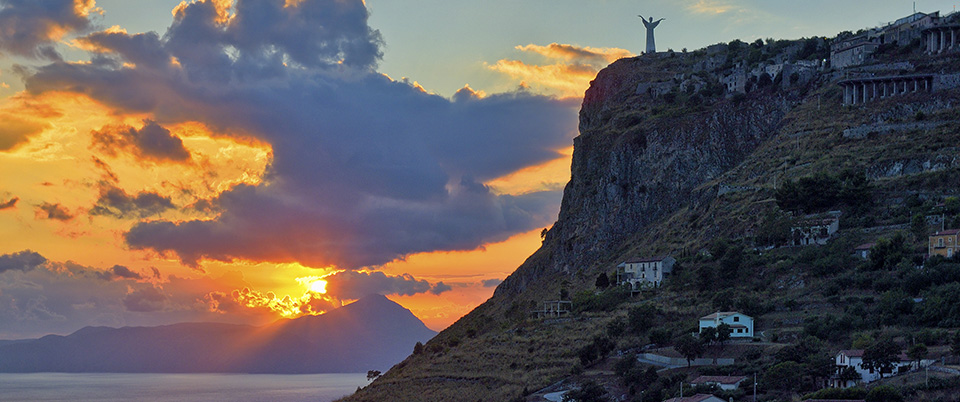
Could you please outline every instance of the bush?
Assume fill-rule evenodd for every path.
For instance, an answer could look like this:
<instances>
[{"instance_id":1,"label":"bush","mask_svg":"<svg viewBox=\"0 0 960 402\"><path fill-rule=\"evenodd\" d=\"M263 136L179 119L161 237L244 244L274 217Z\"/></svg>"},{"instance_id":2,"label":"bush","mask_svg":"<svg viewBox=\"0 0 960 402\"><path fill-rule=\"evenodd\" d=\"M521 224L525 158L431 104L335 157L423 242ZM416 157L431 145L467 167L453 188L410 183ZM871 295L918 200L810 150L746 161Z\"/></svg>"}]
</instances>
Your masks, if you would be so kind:
<instances>
[{"instance_id":1,"label":"bush","mask_svg":"<svg viewBox=\"0 0 960 402\"><path fill-rule=\"evenodd\" d=\"M899 390L889 385L880 385L870 390L864 399L868 402L902 402L904 399Z\"/></svg>"}]
</instances>

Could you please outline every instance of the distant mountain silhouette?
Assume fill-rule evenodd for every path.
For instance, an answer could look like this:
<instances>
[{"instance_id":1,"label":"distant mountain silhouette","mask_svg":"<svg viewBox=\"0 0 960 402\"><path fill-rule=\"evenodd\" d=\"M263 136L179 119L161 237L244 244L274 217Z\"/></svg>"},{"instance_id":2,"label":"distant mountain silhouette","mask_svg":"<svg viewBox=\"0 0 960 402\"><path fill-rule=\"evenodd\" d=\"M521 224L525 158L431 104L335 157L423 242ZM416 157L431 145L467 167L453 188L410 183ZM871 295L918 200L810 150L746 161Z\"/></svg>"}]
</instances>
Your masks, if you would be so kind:
<instances>
[{"instance_id":1,"label":"distant mountain silhouette","mask_svg":"<svg viewBox=\"0 0 960 402\"><path fill-rule=\"evenodd\" d=\"M0 372L149 372L176 373L199 372L256 373L316 373L384 371L410 354L416 342L425 342L436 335L408 310L381 295L370 295L351 304L322 315L279 321L260 327L245 325L210 323L185 323L154 327L86 327L67 336L49 335L35 340L0 343Z\"/></svg>"}]
</instances>

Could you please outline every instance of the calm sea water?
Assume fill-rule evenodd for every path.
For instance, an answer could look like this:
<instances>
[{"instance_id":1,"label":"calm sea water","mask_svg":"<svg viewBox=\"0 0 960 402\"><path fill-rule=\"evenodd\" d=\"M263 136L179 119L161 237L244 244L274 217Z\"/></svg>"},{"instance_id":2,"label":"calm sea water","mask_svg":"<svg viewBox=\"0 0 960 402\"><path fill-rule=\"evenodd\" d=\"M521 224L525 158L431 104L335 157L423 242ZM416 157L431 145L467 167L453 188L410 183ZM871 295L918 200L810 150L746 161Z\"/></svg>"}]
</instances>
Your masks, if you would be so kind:
<instances>
[{"instance_id":1,"label":"calm sea water","mask_svg":"<svg viewBox=\"0 0 960 402\"><path fill-rule=\"evenodd\" d=\"M0 401L171 401L311 401L328 402L354 392L356 388L367 384L366 374L266 375L236 374L106 374L32 373L28 374L0 374Z\"/></svg>"}]
</instances>

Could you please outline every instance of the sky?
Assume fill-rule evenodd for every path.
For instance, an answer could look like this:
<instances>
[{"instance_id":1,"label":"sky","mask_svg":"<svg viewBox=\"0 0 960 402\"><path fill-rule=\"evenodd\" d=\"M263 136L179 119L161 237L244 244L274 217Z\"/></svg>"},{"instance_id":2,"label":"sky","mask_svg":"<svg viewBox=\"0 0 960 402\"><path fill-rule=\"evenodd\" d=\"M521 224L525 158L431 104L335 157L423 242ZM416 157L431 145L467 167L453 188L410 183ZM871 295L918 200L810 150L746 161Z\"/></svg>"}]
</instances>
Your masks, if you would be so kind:
<instances>
[{"instance_id":1,"label":"sky","mask_svg":"<svg viewBox=\"0 0 960 402\"><path fill-rule=\"evenodd\" d=\"M581 95L597 71L616 59L637 54L646 42L637 14L667 19L656 29L658 49L694 49L735 39L793 39L881 25L913 12L911 1L594 0L483 1L397 0L0 0L0 340L70 333L87 325L124 326L200 321L265 324L278 319L320 314L374 292L383 294L411 310L432 329L441 330L491 296L495 287L540 245L540 231L556 221L563 186L567 181ZM953 12L954 1L917 1L917 11Z\"/></svg>"}]
</instances>

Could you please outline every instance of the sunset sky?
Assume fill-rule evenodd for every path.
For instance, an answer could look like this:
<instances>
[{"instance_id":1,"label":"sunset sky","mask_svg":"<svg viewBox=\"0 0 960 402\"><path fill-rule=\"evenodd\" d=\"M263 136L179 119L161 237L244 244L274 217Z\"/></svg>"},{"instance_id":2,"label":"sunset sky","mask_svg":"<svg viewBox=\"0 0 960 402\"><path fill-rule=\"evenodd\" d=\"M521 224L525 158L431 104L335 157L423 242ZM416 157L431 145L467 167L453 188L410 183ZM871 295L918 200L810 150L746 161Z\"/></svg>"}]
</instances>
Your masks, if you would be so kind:
<instances>
[{"instance_id":1,"label":"sunset sky","mask_svg":"<svg viewBox=\"0 0 960 402\"><path fill-rule=\"evenodd\" d=\"M371 293L381 293L410 309L432 329L441 330L491 296L495 286L540 245L539 231L555 222L569 169L581 95L600 68L641 51L646 41L637 14L667 19L656 29L659 49L692 49L737 39L832 36L840 31L880 25L911 13L913 1L505 0L200 0L0 0L0 340L69 333L88 325L159 325L190 320L261 324L285 317L319 314ZM953 12L955 1L917 1L917 11Z\"/></svg>"}]
</instances>

